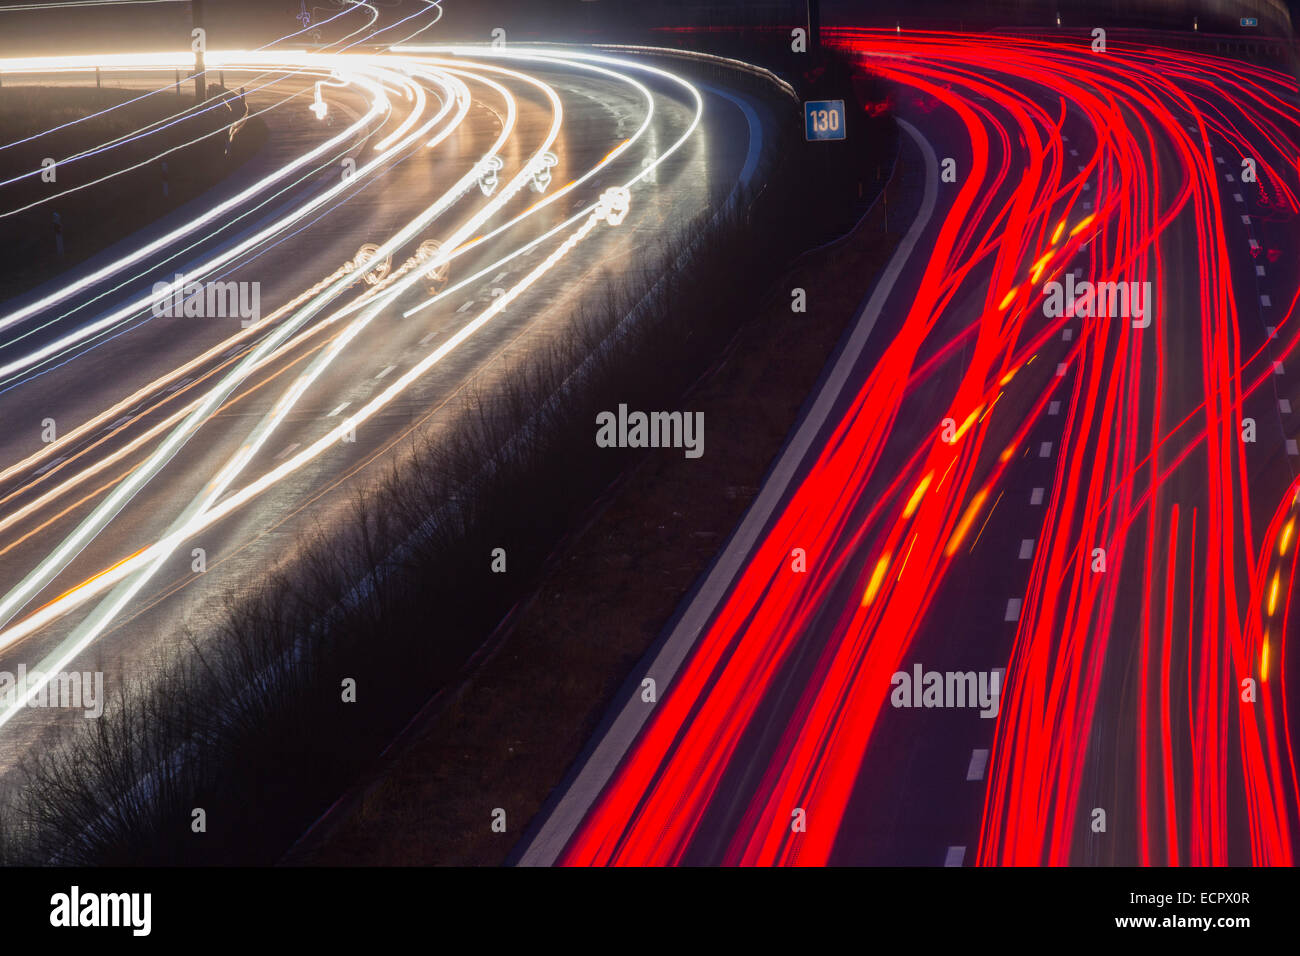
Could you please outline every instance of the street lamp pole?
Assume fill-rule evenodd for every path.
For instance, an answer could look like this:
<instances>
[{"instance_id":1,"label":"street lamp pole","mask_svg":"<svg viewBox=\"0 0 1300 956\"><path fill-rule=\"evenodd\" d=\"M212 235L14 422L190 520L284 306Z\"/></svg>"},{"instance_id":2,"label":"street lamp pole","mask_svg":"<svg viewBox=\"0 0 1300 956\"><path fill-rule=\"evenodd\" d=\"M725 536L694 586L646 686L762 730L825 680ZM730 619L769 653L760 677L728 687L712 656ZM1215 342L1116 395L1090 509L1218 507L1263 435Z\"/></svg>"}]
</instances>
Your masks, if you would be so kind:
<instances>
[{"instance_id":1,"label":"street lamp pole","mask_svg":"<svg viewBox=\"0 0 1300 956\"><path fill-rule=\"evenodd\" d=\"M204 51L206 46L206 35L195 54L195 94L197 104L206 101L206 84ZM203 0L191 0L192 27L200 29L204 29Z\"/></svg>"}]
</instances>

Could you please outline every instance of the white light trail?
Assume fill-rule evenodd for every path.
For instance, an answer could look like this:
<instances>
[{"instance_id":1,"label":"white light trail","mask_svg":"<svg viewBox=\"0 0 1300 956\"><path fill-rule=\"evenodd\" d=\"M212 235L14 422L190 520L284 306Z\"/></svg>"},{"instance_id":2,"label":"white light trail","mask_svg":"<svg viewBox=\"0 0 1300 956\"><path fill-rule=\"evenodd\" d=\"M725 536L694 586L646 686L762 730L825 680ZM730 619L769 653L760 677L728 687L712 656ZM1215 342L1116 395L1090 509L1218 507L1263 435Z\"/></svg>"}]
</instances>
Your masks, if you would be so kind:
<instances>
[{"instance_id":1,"label":"white light trail","mask_svg":"<svg viewBox=\"0 0 1300 956\"><path fill-rule=\"evenodd\" d=\"M284 392L248 438L176 520L163 538L0 632L0 649L14 643L108 590L114 589L41 664L42 671L58 672L60 661L71 661L108 628L176 547L202 528L211 526L300 468L337 446L342 436L380 411L488 324L583 242L602 223L622 224L632 203L631 191L688 141L701 122L703 99L692 85L667 71L610 57L525 50L489 53L566 69L582 69L617 77L642 92L647 104L646 119L633 138L618 145L601 161L568 186L551 193L485 235L467 242L523 190L533 187L557 163L553 148L563 121L563 106L553 89L525 73L490 64L461 62L457 68L425 52L488 54L483 48L404 48L402 57L384 57L385 63L403 62L401 69L426 78L440 75L458 84L449 90L443 111L469 108L465 80L482 83L507 99L507 120L485 159L499 154L515 128L517 111L509 90L481 74L485 70L539 89L551 103L553 122L541 145L501 189L438 245L422 244L422 251L358 299L305 330L305 323L356 279L351 275L333 280L249 353L204 396L183 410L184 416L154 452L96 507L50 556L0 602L0 620L7 619L60 571L168 461L252 372L308 335L359 310L359 314ZM627 183L605 190L595 203L475 274L474 280L569 229L562 242L487 308L340 423L271 470L221 499L320 375L387 305L481 242L515 228L625 154L648 128L654 112L653 97L645 86L623 72L630 67L677 82L695 102L695 113L687 131ZM419 238L426 227L479 182L479 161L447 192L377 249L367 266ZM425 123L392 148L397 149L428 135L434 124ZM411 80L386 71L378 91L381 98L385 80L402 90ZM410 116L381 145L414 128ZM410 314L473 280L465 280L405 314ZM452 134L454 123L428 141L431 147ZM8 722L20 708L0 713L0 726ZM417 86L413 94L420 102L410 115L418 116L424 105ZM107 422L112 410L96 418Z\"/></svg>"}]
</instances>

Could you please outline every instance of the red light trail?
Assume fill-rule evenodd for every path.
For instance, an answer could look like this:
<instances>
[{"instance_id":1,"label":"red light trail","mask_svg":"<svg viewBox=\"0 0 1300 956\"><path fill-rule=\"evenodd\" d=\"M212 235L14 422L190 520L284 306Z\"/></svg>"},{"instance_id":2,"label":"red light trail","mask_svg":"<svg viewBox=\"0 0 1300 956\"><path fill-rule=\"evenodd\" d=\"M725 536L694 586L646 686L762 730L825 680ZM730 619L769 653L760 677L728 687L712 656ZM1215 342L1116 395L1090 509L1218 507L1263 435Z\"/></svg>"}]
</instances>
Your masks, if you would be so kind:
<instances>
[{"instance_id":1,"label":"red light trail","mask_svg":"<svg viewBox=\"0 0 1300 956\"><path fill-rule=\"evenodd\" d=\"M905 318L745 566L652 717L562 856L566 864L682 864L724 787L732 789L743 742L812 633L821 633L794 704L737 796L717 863L823 865L834 856L891 684L923 632L968 630L944 605L945 586L979 569L974 551L1048 415L1061 427L1028 582L1010 641L991 648L1007 672L988 765L976 861L983 865L1095 862L1084 845L1091 809L1101 805L1134 840L1105 863L1291 865L1300 794L1286 713L1286 645L1296 558L1297 483L1286 463L1242 443L1242 422L1300 339L1294 318L1300 288L1290 287L1269 336L1242 324L1246 283L1233 283L1233 264L1250 260L1230 227L1234 190L1254 189L1279 228L1290 228L1297 203L1300 118L1295 79L1261 67L1183 51L1131 46L1093 54L1084 41L840 30L832 36L909 97L918 97L960 134L962 176L943 193L938 224ZM1043 286L1074 268L1095 282L1152 282L1160 308L1148 329L1126 319L1043 315ZM1236 183L1244 157L1254 159L1259 182ZM807 573L792 571L793 550L807 553ZM790 827L796 808L809 820L806 830Z\"/></svg>"}]
</instances>

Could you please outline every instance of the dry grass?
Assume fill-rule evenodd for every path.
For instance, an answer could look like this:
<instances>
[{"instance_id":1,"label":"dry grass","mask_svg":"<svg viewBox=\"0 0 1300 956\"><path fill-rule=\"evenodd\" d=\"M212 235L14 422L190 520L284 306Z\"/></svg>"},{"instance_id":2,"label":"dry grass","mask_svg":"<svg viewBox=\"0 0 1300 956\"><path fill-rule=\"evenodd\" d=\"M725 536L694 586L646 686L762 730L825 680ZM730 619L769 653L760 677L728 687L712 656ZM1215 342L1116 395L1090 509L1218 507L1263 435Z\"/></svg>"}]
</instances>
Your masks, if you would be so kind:
<instances>
[{"instance_id":1,"label":"dry grass","mask_svg":"<svg viewBox=\"0 0 1300 956\"><path fill-rule=\"evenodd\" d=\"M741 330L720 362L688 396L684 407L704 411L708 430L707 453L695 462L670 453L647 456L594 506L582 529L550 557L541 583L499 639L490 658L422 715L402 742L322 827L288 858L290 863L333 865L499 865L591 736L616 692L742 516L869 283L896 241L872 218L852 241L802 263L798 272L775 284L761 311ZM796 285L821 290L809 315L791 314L786 290ZM507 834L491 832L491 813L497 807L507 809Z\"/></svg>"},{"instance_id":2,"label":"dry grass","mask_svg":"<svg viewBox=\"0 0 1300 956\"><path fill-rule=\"evenodd\" d=\"M592 721L745 507L885 248L872 240L825 254L820 276L797 280L825 290L809 315L789 315L788 283L754 281L778 273L806 237L791 224L820 225L805 189L833 197L848 185L812 174L792 121L757 198L717 214L710 210L658 253L659 267L572 321L568 332L515 361L496 388L469 392L454 420L416 442L382 479L358 492L351 518L302 542L290 558L229 597L221 626L175 652L148 678L127 687L100 719L30 756L21 769L23 784L0 806L0 860L11 863L134 864L274 863L308 826L375 766L376 758L424 708L427 749L357 806L363 828L318 856L338 862L498 861L590 733ZM711 370L686 407L706 411L706 455L688 462L680 453L601 449L594 446L595 413L611 408L672 409ZM492 837L484 814L497 806L509 808L509 833ZM507 548L509 573L491 574L488 557L495 546ZM206 809L208 832L191 833L190 810ZM341 702L342 679L357 681L357 703Z\"/></svg>"}]
</instances>

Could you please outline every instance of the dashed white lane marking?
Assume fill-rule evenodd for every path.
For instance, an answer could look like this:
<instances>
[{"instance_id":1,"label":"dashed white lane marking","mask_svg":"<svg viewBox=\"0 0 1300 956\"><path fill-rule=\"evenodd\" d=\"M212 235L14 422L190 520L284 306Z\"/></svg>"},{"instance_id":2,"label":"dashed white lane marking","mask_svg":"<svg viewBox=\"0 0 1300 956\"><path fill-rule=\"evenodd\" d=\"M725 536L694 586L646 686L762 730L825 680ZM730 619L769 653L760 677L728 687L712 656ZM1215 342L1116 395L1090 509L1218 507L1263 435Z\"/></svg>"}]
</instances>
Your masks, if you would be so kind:
<instances>
[{"instance_id":1,"label":"dashed white lane marking","mask_svg":"<svg viewBox=\"0 0 1300 956\"><path fill-rule=\"evenodd\" d=\"M327 417L336 417L352 404L349 400L342 403L329 413Z\"/></svg>"},{"instance_id":2,"label":"dashed white lane marking","mask_svg":"<svg viewBox=\"0 0 1300 956\"><path fill-rule=\"evenodd\" d=\"M1233 200L1239 203L1244 203L1244 199L1241 193L1233 193Z\"/></svg>"},{"instance_id":3,"label":"dashed white lane marking","mask_svg":"<svg viewBox=\"0 0 1300 956\"><path fill-rule=\"evenodd\" d=\"M1004 618L1004 621L1010 622L1018 620L1021 608L1022 600L1018 598L1010 598L1008 602Z\"/></svg>"},{"instance_id":4,"label":"dashed white lane marking","mask_svg":"<svg viewBox=\"0 0 1300 956\"><path fill-rule=\"evenodd\" d=\"M1067 342L1071 341L1073 336L1073 330L1070 328L1065 328L1062 332L1062 341Z\"/></svg>"},{"instance_id":5,"label":"dashed white lane marking","mask_svg":"<svg viewBox=\"0 0 1300 956\"><path fill-rule=\"evenodd\" d=\"M377 381L382 379L392 372L396 368L393 364L381 370L373 379Z\"/></svg>"},{"instance_id":6,"label":"dashed white lane marking","mask_svg":"<svg viewBox=\"0 0 1300 956\"><path fill-rule=\"evenodd\" d=\"M1077 279L1081 279L1083 275L1083 271L1082 266L1073 270L1074 276Z\"/></svg>"},{"instance_id":7,"label":"dashed white lane marking","mask_svg":"<svg viewBox=\"0 0 1300 956\"><path fill-rule=\"evenodd\" d=\"M473 300L466 302L460 307L455 311L459 314L464 312L473 306Z\"/></svg>"},{"instance_id":8,"label":"dashed white lane marking","mask_svg":"<svg viewBox=\"0 0 1300 956\"><path fill-rule=\"evenodd\" d=\"M1279 408L1282 414L1291 414L1292 408L1289 399L1283 398L1279 400Z\"/></svg>"},{"instance_id":9,"label":"dashed white lane marking","mask_svg":"<svg viewBox=\"0 0 1300 956\"><path fill-rule=\"evenodd\" d=\"M1265 294L1260 296L1260 301L1262 306L1271 307L1271 299L1269 295Z\"/></svg>"},{"instance_id":10,"label":"dashed white lane marking","mask_svg":"<svg viewBox=\"0 0 1300 956\"><path fill-rule=\"evenodd\" d=\"M966 776L966 781L978 781L983 779L990 752L988 749L973 749Z\"/></svg>"},{"instance_id":11,"label":"dashed white lane marking","mask_svg":"<svg viewBox=\"0 0 1300 956\"><path fill-rule=\"evenodd\" d=\"M437 332L430 332L421 339L418 344L421 346L425 346L436 336Z\"/></svg>"},{"instance_id":12,"label":"dashed white lane marking","mask_svg":"<svg viewBox=\"0 0 1300 956\"><path fill-rule=\"evenodd\" d=\"M501 282L505 278L507 274L504 270L492 280L492 284L494 285Z\"/></svg>"},{"instance_id":13,"label":"dashed white lane marking","mask_svg":"<svg viewBox=\"0 0 1300 956\"><path fill-rule=\"evenodd\" d=\"M951 846L947 848L944 865L946 867L961 867L963 863L966 846Z\"/></svg>"},{"instance_id":14,"label":"dashed white lane marking","mask_svg":"<svg viewBox=\"0 0 1300 956\"><path fill-rule=\"evenodd\" d=\"M1287 453L1293 456L1300 455L1300 448L1297 447L1297 441L1294 439L1288 439L1286 443Z\"/></svg>"},{"instance_id":15,"label":"dashed white lane marking","mask_svg":"<svg viewBox=\"0 0 1300 956\"><path fill-rule=\"evenodd\" d=\"M1046 458L1050 457L1052 449L1052 442L1042 442L1040 445L1039 458Z\"/></svg>"},{"instance_id":16,"label":"dashed white lane marking","mask_svg":"<svg viewBox=\"0 0 1300 956\"><path fill-rule=\"evenodd\" d=\"M1091 191L1091 184L1087 182L1082 184L1082 191Z\"/></svg>"},{"instance_id":17,"label":"dashed white lane marking","mask_svg":"<svg viewBox=\"0 0 1300 956\"><path fill-rule=\"evenodd\" d=\"M1030 505L1039 505L1042 503L1044 495L1044 488L1035 488L1031 490Z\"/></svg>"},{"instance_id":18,"label":"dashed white lane marking","mask_svg":"<svg viewBox=\"0 0 1300 956\"><path fill-rule=\"evenodd\" d=\"M1048 414L1050 416L1054 416L1059 414L1061 406L1061 402L1058 400L1054 400L1049 403Z\"/></svg>"},{"instance_id":19,"label":"dashed white lane marking","mask_svg":"<svg viewBox=\"0 0 1300 956\"><path fill-rule=\"evenodd\" d=\"M1075 149L1071 148L1069 152L1071 156L1077 157L1078 153L1077 149Z\"/></svg>"},{"instance_id":20,"label":"dashed white lane marking","mask_svg":"<svg viewBox=\"0 0 1300 956\"><path fill-rule=\"evenodd\" d=\"M1275 375L1283 375L1284 371L1282 362L1276 360L1273 364L1273 371Z\"/></svg>"},{"instance_id":21,"label":"dashed white lane marking","mask_svg":"<svg viewBox=\"0 0 1300 956\"><path fill-rule=\"evenodd\" d=\"M131 416L127 415L120 418L111 425L109 427L110 430L115 430L127 422L131 420Z\"/></svg>"},{"instance_id":22,"label":"dashed white lane marking","mask_svg":"<svg viewBox=\"0 0 1300 956\"><path fill-rule=\"evenodd\" d=\"M1250 225L1251 223L1251 219L1249 215L1242 214L1241 219L1243 224Z\"/></svg>"},{"instance_id":23,"label":"dashed white lane marking","mask_svg":"<svg viewBox=\"0 0 1300 956\"><path fill-rule=\"evenodd\" d=\"M1084 211L1089 211L1092 209L1092 205L1091 201L1086 201L1082 204ZM1084 243L1085 247L1087 246L1087 243Z\"/></svg>"},{"instance_id":24,"label":"dashed white lane marking","mask_svg":"<svg viewBox=\"0 0 1300 956\"><path fill-rule=\"evenodd\" d=\"M300 443L293 443L285 448L275 456L274 460L280 460L284 458L300 447Z\"/></svg>"},{"instance_id":25,"label":"dashed white lane marking","mask_svg":"<svg viewBox=\"0 0 1300 956\"><path fill-rule=\"evenodd\" d=\"M1266 326L1267 338L1271 340L1276 337L1276 327L1272 326Z\"/></svg>"},{"instance_id":26,"label":"dashed white lane marking","mask_svg":"<svg viewBox=\"0 0 1300 956\"><path fill-rule=\"evenodd\" d=\"M1067 364L1063 362L1058 363L1056 370L1056 377L1064 377L1067 371Z\"/></svg>"},{"instance_id":27,"label":"dashed white lane marking","mask_svg":"<svg viewBox=\"0 0 1300 956\"><path fill-rule=\"evenodd\" d=\"M1032 558L1035 540L1029 539L1023 539L1020 545L1019 559L1024 560L1028 560Z\"/></svg>"},{"instance_id":28,"label":"dashed white lane marking","mask_svg":"<svg viewBox=\"0 0 1300 956\"><path fill-rule=\"evenodd\" d=\"M1230 174L1225 174L1225 180L1229 182L1235 182L1234 177Z\"/></svg>"},{"instance_id":29,"label":"dashed white lane marking","mask_svg":"<svg viewBox=\"0 0 1300 956\"><path fill-rule=\"evenodd\" d=\"M1265 276L1265 270L1264 266L1260 265L1256 265L1256 276Z\"/></svg>"},{"instance_id":30,"label":"dashed white lane marking","mask_svg":"<svg viewBox=\"0 0 1300 956\"><path fill-rule=\"evenodd\" d=\"M1215 155L1215 159L1216 163L1221 164L1226 163L1222 156Z\"/></svg>"},{"instance_id":31,"label":"dashed white lane marking","mask_svg":"<svg viewBox=\"0 0 1300 956\"><path fill-rule=\"evenodd\" d=\"M1260 248L1258 242L1252 238L1248 240L1249 247L1253 250L1257 250Z\"/></svg>"}]
</instances>

